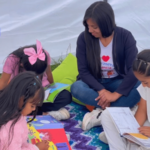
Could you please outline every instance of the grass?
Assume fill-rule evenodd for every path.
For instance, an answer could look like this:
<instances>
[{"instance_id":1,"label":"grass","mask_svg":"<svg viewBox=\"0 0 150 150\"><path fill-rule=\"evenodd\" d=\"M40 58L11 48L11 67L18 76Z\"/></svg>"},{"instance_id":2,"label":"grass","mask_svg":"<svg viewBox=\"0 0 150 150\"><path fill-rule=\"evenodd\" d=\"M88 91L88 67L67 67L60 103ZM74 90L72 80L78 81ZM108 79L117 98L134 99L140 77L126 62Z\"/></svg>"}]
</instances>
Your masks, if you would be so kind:
<instances>
[{"instance_id":1,"label":"grass","mask_svg":"<svg viewBox=\"0 0 150 150\"><path fill-rule=\"evenodd\" d=\"M60 65L58 64L54 64L56 65L51 65L51 69L52 71Z\"/></svg>"}]
</instances>

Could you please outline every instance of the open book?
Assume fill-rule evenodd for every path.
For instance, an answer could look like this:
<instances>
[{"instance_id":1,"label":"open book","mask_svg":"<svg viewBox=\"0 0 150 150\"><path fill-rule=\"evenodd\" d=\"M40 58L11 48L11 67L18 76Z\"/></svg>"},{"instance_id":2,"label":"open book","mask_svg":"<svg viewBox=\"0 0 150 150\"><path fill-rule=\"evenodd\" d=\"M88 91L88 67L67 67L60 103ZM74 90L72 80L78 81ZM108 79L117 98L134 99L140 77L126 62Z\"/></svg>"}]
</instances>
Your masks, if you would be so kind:
<instances>
[{"instance_id":1,"label":"open book","mask_svg":"<svg viewBox=\"0 0 150 150\"><path fill-rule=\"evenodd\" d=\"M28 128L29 132L28 137L28 142L34 144L35 144L41 141L42 140L48 140L49 142L49 149L47 150L71 150L71 148L64 129L64 124L58 121L54 118L53 117L48 115L49 116L36 116L36 117L32 122L28 123ZM33 116L27 116L27 122L33 118Z\"/></svg>"},{"instance_id":2,"label":"open book","mask_svg":"<svg viewBox=\"0 0 150 150\"><path fill-rule=\"evenodd\" d=\"M65 89L70 85L67 84L59 83L55 83L51 85L50 84L47 88L46 86L45 92L45 96L44 100L45 104L47 102L54 103L55 99L59 93Z\"/></svg>"},{"instance_id":3,"label":"open book","mask_svg":"<svg viewBox=\"0 0 150 150\"><path fill-rule=\"evenodd\" d=\"M27 142L34 144L35 144L42 141L40 137L40 133L35 129L33 125L29 124L27 124L27 125L29 132L28 139L30 140ZM47 150L57 150L57 148L55 144L51 141L49 141L49 149Z\"/></svg>"},{"instance_id":4,"label":"open book","mask_svg":"<svg viewBox=\"0 0 150 150\"><path fill-rule=\"evenodd\" d=\"M108 107L110 108L105 108L108 110L111 117L118 131L121 135L122 136L145 148L150 148L150 138L147 137L141 134L140 134L138 129L140 126L133 115L131 111L128 107L119 107L121 108L115 107Z\"/></svg>"}]
</instances>

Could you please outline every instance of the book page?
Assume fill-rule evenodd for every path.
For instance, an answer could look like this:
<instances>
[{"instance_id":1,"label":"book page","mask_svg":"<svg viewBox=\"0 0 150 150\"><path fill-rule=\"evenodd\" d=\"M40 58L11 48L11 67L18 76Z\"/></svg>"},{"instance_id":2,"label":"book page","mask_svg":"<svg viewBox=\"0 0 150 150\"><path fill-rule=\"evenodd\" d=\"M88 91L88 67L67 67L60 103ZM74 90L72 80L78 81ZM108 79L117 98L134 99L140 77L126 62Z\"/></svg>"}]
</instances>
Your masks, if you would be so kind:
<instances>
[{"instance_id":1,"label":"book page","mask_svg":"<svg viewBox=\"0 0 150 150\"><path fill-rule=\"evenodd\" d=\"M121 135L123 135L125 133L139 133L138 128L140 127L138 123L134 117L131 111L128 107L119 107L121 108L113 107L108 107L110 108L105 108L108 110L113 121Z\"/></svg>"},{"instance_id":2,"label":"book page","mask_svg":"<svg viewBox=\"0 0 150 150\"><path fill-rule=\"evenodd\" d=\"M62 91L68 87L69 87L69 84L58 83L54 83L50 85L45 88L46 90L45 91L45 95L44 102L46 103L47 102L54 103L55 100L58 94Z\"/></svg>"},{"instance_id":3,"label":"book page","mask_svg":"<svg viewBox=\"0 0 150 150\"><path fill-rule=\"evenodd\" d=\"M128 133L130 134L125 134L124 137L132 141L137 144L142 146L143 147L147 149L150 149L150 138L147 137L141 134L135 133Z\"/></svg>"},{"instance_id":4,"label":"book page","mask_svg":"<svg viewBox=\"0 0 150 150\"><path fill-rule=\"evenodd\" d=\"M60 92L62 88L63 89L64 89L68 87L70 85L66 84L60 83L56 83L50 87L51 89L50 93L52 93L56 91L57 89L58 91L59 92Z\"/></svg>"},{"instance_id":5,"label":"book page","mask_svg":"<svg viewBox=\"0 0 150 150\"><path fill-rule=\"evenodd\" d=\"M34 128L35 127L30 124L27 124L28 129L29 131L28 135L28 139L29 141L27 142L34 144L38 143L42 141L40 137L40 133ZM47 150L57 150L57 148L55 144L51 141L49 141L49 149Z\"/></svg>"},{"instance_id":6,"label":"book page","mask_svg":"<svg viewBox=\"0 0 150 150\"><path fill-rule=\"evenodd\" d=\"M45 95L44 100L47 100L51 89L47 89L46 91L45 89Z\"/></svg>"},{"instance_id":7,"label":"book page","mask_svg":"<svg viewBox=\"0 0 150 150\"><path fill-rule=\"evenodd\" d=\"M148 137L143 135L144 134L136 133L128 133L128 134L137 138L145 140L146 139L150 139Z\"/></svg>"}]
</instances>

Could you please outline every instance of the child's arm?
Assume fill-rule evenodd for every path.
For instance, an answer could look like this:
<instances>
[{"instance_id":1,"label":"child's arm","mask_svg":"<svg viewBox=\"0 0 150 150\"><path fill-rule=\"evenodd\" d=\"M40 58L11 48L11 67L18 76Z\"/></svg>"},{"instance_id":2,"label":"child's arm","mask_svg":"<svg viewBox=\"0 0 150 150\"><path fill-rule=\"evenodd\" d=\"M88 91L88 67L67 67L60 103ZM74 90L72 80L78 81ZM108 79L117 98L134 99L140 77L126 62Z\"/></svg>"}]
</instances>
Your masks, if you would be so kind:
<instances>
[{"instance_id":1,"label":"child's arm","mask_svg":"<svg viewBox=\"0 0 150 150\"><path fill-rule=\"evenodd\" d=\"M46 72L48 79L48 80L50 83L51 84L54 82L52 73L51 68L51 66L49 64L46 70Z\"/></svg>"},{"instance_id":2,"label":"child's arm","mask_svg":"<svg viewBox=\"0 0 150 150\"><path fill-rule=\"evenodd\" d=\"M15 57L16 56L9 55L7 58L3 67L3 71L2 75L0 79L0 90L4 89L6 87L10 80L11 75L13 74L18 67L19 63L19 58Z\"/></svg>"},{"instance_id":3,"label":"child's arm","mask_svg":"<svg viewBox=\"0 0 150 150\"><path fill-rule=\"evenodd\" d=\"M9 146L9 149L12 150L38 150L40 149L36 146L32 144L28 143L27 144L27 140L25 140L25 136L26 136L24 132L19 128L20 129L14 128L14 132L12 140Z\"/></svg>"},{"instance_id":4,"label":"child's arm","mask_svg":"<svg viewBox=\"0 0 150 150\"><path fill-rule=\"evenodd\" d=\"M45 50L47 57L47 67L46 72L48 79L49 83L52 84L54 82L52 73L50 63L51 65L51 59L49 53L46 51Z\"/></svg>"},{"instance_id":5,"label":"child's arm","mask_svg":"<svg viewBox=\"0 0 150 150\"><path fill-rule=\"evenodd\" d=\"M147 119L147 108L146 99L145 101L142 97L139 103L138 108L138 109L135 115L135 117L140 126L144 126L143 125Z\"/></svg>"},{"instance_id":6,"label":"child's arm","mask_svg":"<svg viewBox=\"0 0 150 150\"><path fill-rule=\"evenodd\" d=\"M8 74L4 72L3 72L0 79L0 90L2 90L6 87L9 82L11 75L12 74Z\"/></svg>"},{"instance_id":7,"label":"child's arm","mask_svg":"<svg viewBox=\"0 0 150 150\"><path fill-rule=\"evenodd\" d=\"M10 146L9 144L9 149L12 150L48 150L49 146L49 145L48 141L42 141L38 143L35 145L31 144L27 142L27 136L28 132L27 134L22 128L21 129L19 125L16 125L14 128L14 132L12 140Z\"/></svg>"}]
</instances>

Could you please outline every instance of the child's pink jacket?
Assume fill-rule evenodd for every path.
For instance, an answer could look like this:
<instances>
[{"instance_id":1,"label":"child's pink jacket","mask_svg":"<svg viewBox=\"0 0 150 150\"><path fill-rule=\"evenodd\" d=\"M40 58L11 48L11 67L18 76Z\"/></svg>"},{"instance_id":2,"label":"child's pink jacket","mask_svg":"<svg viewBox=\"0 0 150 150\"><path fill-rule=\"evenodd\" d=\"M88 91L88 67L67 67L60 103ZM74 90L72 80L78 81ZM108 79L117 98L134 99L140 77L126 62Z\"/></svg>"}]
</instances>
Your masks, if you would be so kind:
<instances>
[{"instance_id":1,"label":"child's pink jacket","mask_svg":"<svg viewBox=\"0 0 150 150\"><path fill-rule=\"evenodd\" d=\"M9 121L5 126L4 124L0 130L0 150L38 150L38 147L34 146L36 145L30 144L27 142L28 136L28 130L26 121L26 117L21 116L21 117L17 123L15 124L14 128L14 132L12 140L10 145L8 147L8 141L9 137L11 137L9 133L9 131L12 121Z\"/></svg>"}]
</instances>

